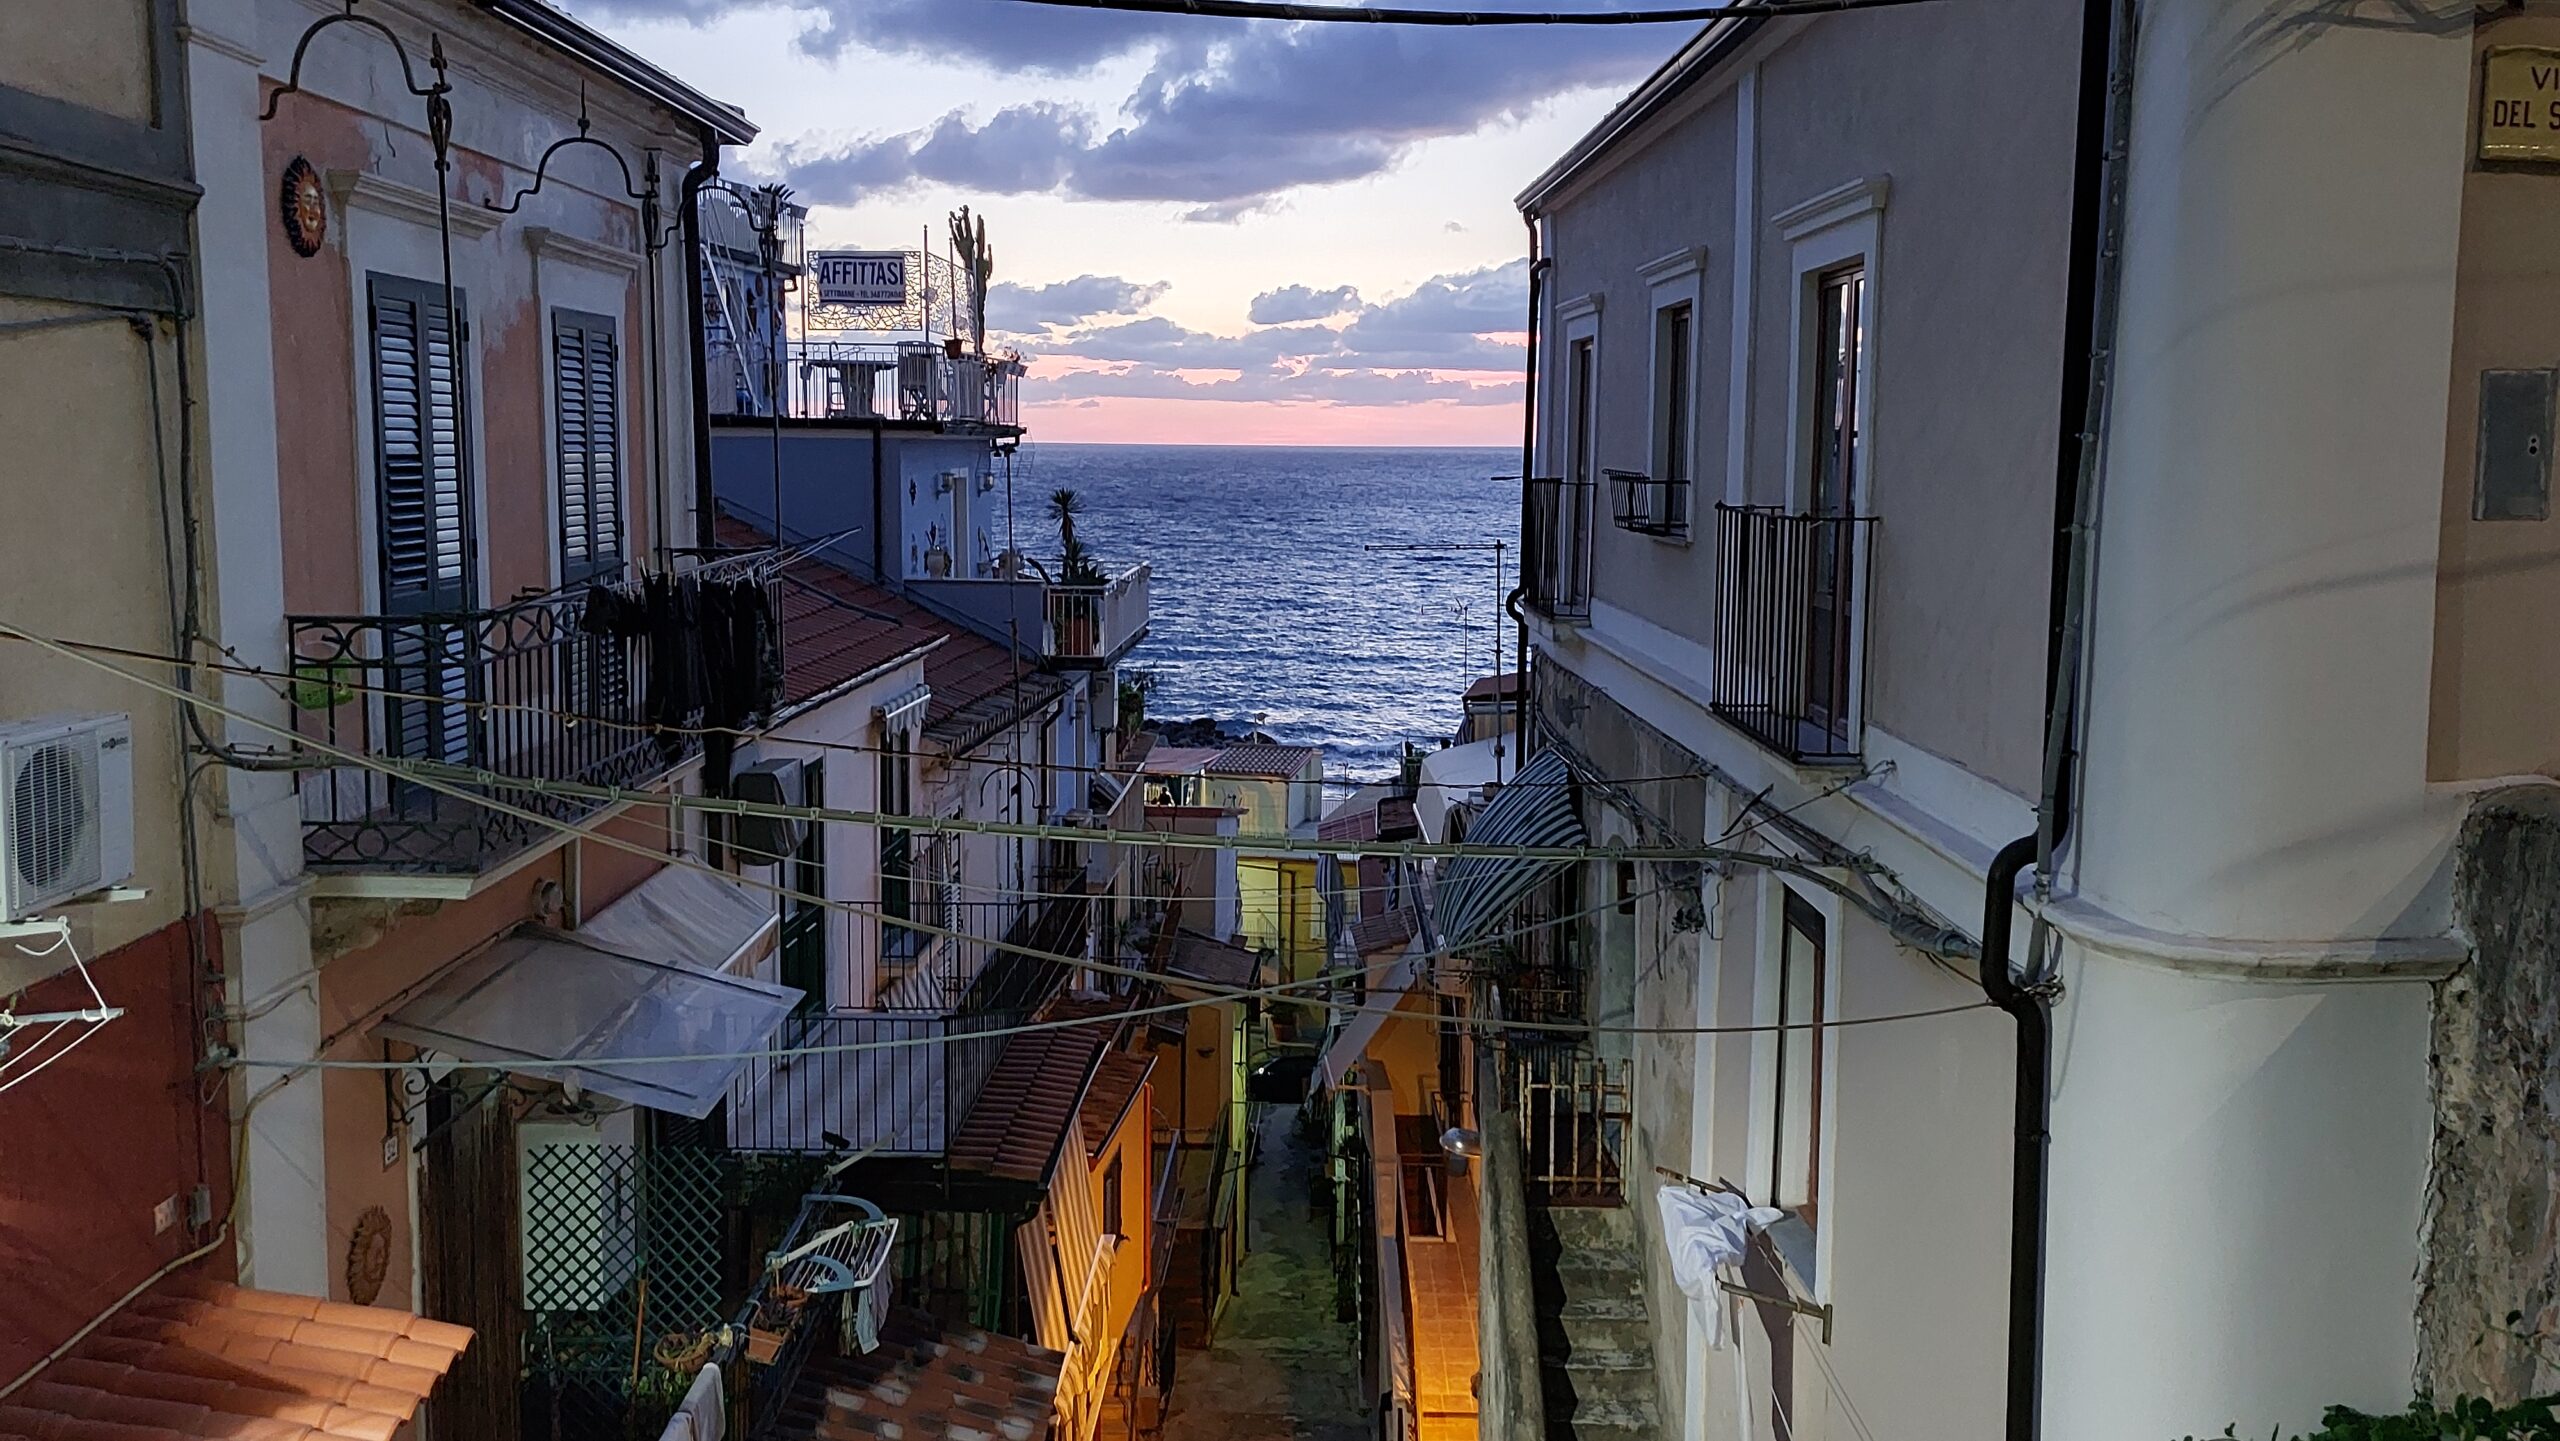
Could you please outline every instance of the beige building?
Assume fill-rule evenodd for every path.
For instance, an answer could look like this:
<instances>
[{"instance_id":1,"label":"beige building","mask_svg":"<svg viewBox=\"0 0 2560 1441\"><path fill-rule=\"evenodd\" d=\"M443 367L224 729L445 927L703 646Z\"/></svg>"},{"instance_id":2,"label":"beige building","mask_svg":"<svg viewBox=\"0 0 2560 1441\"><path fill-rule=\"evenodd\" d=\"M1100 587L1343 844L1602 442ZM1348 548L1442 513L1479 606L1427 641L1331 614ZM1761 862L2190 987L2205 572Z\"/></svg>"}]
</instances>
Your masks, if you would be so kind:
<instances>
[{"instance_id":1,"label":"beige building","mask_svg":"<svg viewBox=\"0 0 2560 1441\"><path fill-rule=\"evenodd\" d=\"M2554 658L2536 623L2553 582L2547 477L2557 353L2538 319L2560 287L2541 236L2560 158L2502 116L2555 74L2550 23L2515 15L2155 2L2112 34L2118 6L1982 2L1709 26L1521 196L1536 239L1537 438L1524 494L1530 749L1566 757L1591 839L1682 850L1700 861L1575 867L1534 898L1550 915L1596 912L1538 955L1578 978L1574 1095L1516 1068L1499 1099L1519 1114L1534 1216L1543 1143L1595 1133L1633 1226L1622 1266L1644 1272L1648 1345L1596 1325L1545 1338L1545 1408L1583 1434L2136 1438L2308 1428L2327 1404L2403 1408L2414 1376L2440 1394L2547 1390L2549 1369L2500 1317L2541 1314L2550 1289L2491 1196L2550 1197L2539 1143L2470 1140L2543 1112L2507 1075L2508 1036L2548 1044L2527 977L2548 965ZM1784 1211L1713 1294L1733 1324L1723 1349L1673 1280L1651 1193L1702 1182ZM1986 987L1980 945L2009 946Z\"/></svg>"}]
</instances>

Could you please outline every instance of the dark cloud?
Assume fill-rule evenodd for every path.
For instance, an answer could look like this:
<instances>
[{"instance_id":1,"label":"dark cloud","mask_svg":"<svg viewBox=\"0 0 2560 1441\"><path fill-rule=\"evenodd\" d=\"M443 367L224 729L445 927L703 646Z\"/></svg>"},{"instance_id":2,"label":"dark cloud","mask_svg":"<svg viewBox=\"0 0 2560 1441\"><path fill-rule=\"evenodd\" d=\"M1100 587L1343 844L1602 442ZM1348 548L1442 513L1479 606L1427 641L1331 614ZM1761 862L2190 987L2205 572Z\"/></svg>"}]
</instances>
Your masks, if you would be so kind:
<instances>
[{"instance_id":1,"label":"dark cloud","mask_svg":"<svg viewBox=\"0 0 2560 1441\"><path fill-rule=\"evenodd\" d=\"M1257 325L1272 325L1326 319L1359 306L1361 298L1356 288L1346 285L1320 291L1303 285L1291 285L1257 295L1251 302L1248 318Z\"/></svg>"},{"instance_id":2,"label":"dark cloud","mask_svg":"<svg viewBox=\"0 0 2560 1441\"><path fill-rule=\"evenodd\" d=\"M1627 84L1670 51L1681 36L1653 26L1541 33L1508 29L1415 31L1406 28L1312 24L1211 25L1178 17L1136 17L1030 10L985 23L997 0L904 0L854 7L832 1L860 30L845 42L912 52L919 47L1008 69L1067 71L1108 56L1145 52L1149 68L1112 123L1052 102L1015 105L981 118L957 111L920 130L789 148L783 166L812 200L841 203L881 189L929 181L995 194L1054 192L1090 200L1184 203L1187 219L1233 220L1297 186L1337 183L1383 173L1418 144L1522 117L1551 97L1579 88ZM1061 48L1032 43L1027 32L1108 18L1102 29L1064 34Z\"/></svg>"},{"instance_id":3,"label":"dark cloud","mask_svg":"<svg viewBox=\"0 0 2560 1441\"><path fill-rule=\"evenodd\" d=\"M804 49L829 56L854 47L927 59L968 61L1006 72L1068 74L1151 45L1196 22L1174 17L1028 6L1001 0L817 0L818 22L801 37ZM662 4L703 6L705 0L654 0Z\"/></svg>"},{"instance_id":4,"label":"dark cloud","mask_svg":"<svg viewBox=\"0 0 2560 1441\"><path fill-rule=\"evenodd\" d=\"M1142 284L1119 277L1088 275L1036 287L1001 281L988 290L988 323L993 329L1027 335L1047 328L1079 325L1095 318L1136 313L1160 298L1170 287L1164 282Z\"/></svg>"},{"instance_id":5,"label":"dark cloud","mask_svg":"<svg viewBox=\"0 0 2560 1441\"><path fill-rule=\"evenodd\" d=\"M1064 325L1037 347L1043 353L1105 363L1137 384L1160 384L1167 371L1232 371L1256 387L1286 380L1302 386L1381 386L1358 378L1382 371L1519 371L1524 348L1508 339L1526 320L1528 268L1525 263L1437 276L1381 305L1363 305L1353 288L1313 289L1298 283L1254 297L1254 327L1236 335L1218 335L1147 314L1090 325ZM1130 287L1100 275L1043 289ZM1316 325L1313 319L1350 314L1348 325ZM1186 395L1213 381L1183 381ZM1264 322L1277 315L1290 315L1290 322Z\"/></svg>"}]
</instances>

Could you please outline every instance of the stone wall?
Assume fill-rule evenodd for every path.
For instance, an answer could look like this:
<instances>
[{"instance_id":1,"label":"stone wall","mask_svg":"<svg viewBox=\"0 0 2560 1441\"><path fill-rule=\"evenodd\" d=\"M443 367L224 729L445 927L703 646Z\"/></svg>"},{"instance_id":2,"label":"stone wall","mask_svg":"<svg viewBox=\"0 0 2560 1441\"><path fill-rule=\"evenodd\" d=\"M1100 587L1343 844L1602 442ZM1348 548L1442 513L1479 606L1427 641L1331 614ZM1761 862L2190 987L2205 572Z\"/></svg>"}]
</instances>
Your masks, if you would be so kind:
<instances>
[{"instance_id":1,"label":"stone wall","mask_svg":"<svg viewBox=\"0 0 2560 1441\"><path fill-rule=\"evenodd\" d=\"M2458 838L2456 915L2474 945L2472 964L2437 987L2432 1050L2436 1122L2418 1287L2419 1383L2439 1396L2488 1395L2505 1401L2560 1389L2560 789L2533 786L2489 794L2475 805Z\"/></svg>"}]
</instances>

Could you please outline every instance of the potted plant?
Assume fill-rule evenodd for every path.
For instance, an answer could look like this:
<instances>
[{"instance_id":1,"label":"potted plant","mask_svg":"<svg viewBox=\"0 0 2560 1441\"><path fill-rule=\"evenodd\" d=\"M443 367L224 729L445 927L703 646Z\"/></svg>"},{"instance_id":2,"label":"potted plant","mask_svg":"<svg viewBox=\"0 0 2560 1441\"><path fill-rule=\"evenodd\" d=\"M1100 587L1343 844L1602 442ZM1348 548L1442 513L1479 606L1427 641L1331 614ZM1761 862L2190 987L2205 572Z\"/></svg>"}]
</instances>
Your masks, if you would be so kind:
<instances>
[{"instance_id":1,"label":"potted plant","mask_svg":"<svg viewBox=\"0 0 2560 1441\"><path fill-rule=\"evenodd\" d=\"M1060 535L1061 555L1057 585L1064 594L1053 598L1051 611L1054 640L1059 654L1071 656L1098 655L1102 620L1100 590L1108 579L1102 567L1085 549L1075 530L1081 514L1081 496L1071 488L1060 488L1049 499L1049 514Z\"/></svg>"},{"instance_id":2,"label":"potted plant","mask_svg":"<svg viewBox=\"0 0 2560 1441\"><path fill-rule=\"evenodd\" d=\"M770 1364L777 1359L781 1348L796 1327L808 1300L807 1292L777 1279L768 1290L748 1331L746 1350L747 1359L758 1364Z\"/></svg>"}]
</instances>

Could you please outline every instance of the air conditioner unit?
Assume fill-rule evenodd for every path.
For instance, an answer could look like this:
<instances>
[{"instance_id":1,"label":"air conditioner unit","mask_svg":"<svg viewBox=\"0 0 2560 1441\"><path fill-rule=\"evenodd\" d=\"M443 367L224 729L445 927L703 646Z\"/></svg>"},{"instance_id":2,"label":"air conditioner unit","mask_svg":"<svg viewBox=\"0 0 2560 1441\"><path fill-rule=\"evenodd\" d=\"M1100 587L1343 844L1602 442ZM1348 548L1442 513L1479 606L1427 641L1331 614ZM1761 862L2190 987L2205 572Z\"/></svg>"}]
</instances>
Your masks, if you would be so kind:
<instances>
[{"instance_id":1,"label":"air conditioner unit","mask_svg":"<svg viewBox=\"0 0 2560 1441\"><path fill-rule=\"evenodd\" d=\"M0 725L0 922L16 923L80 897L126 883L133 874L133 743L129 716L122 714L63 715Z\"/></svg>"},{"instance_id":2,"label":"air conditioner unit","mask_svg":"<svg viewBox=\"0 0 2560 1441\"><path fill-rule=\"evenodd\" d=\"M796 817L749 814L737 816L732 841L741 865L771 866L798 852L806 838L806 821ZM731 779L730 792L735 799L765 806L794 806L803 804L804 785L800 760L784 758L761 761L740 769Z\"/></svg>"}]
</instances>

